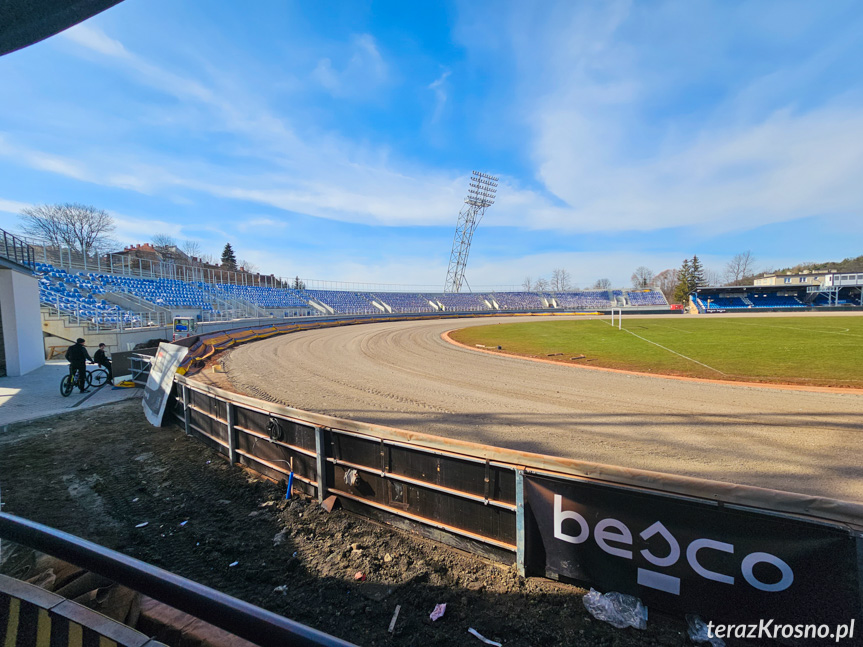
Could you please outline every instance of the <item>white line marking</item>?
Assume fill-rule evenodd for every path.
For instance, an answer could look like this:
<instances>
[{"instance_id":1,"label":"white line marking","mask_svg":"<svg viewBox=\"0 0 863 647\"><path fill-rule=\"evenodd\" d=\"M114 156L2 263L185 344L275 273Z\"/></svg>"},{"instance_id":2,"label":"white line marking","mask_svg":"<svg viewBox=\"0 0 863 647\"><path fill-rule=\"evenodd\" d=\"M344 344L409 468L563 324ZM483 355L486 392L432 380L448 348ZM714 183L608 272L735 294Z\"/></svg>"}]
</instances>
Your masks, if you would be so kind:
<instances>
[{"instance_id":1,"label":"white line marking","mask_svg":"<svg viewBox=\"0 0 863 647\"><path fill-rule=\"evenodd\" d=\"M708 369L716 372L724 376L728 375L717 368L712 367L692 358L645 338L627 329L621 329L624 331L640 339L656 346L690 361L700 365Z\"/></svg>"},{"instance_id":2,"label":"white line marking","mask_svg":"<svg viewBox=\"0 0 863 647\"><path fill-rule=\"evenodd\" d=\"M862 335L851 333L849 328L841 328L837 330L823 329L813 329L788 326L765 324L749 323L739 322L739 325L754 327L775 329L782 328L782 329L795 330L817 334L834 334L855 337L863 337Z\"/></svg>"}]
</instances>

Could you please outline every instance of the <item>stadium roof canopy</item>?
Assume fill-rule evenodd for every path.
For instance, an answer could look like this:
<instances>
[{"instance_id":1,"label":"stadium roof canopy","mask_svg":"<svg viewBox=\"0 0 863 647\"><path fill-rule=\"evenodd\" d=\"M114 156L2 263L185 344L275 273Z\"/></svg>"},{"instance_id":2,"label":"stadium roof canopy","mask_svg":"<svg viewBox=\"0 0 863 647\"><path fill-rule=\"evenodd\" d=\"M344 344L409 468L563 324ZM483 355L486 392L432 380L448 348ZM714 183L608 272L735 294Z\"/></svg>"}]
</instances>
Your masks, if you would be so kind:
<instances>
[{"instance_id":1,"label":"stadium roof canopy","mask_svg":"<svg viewBox=\"0 0 863 647\"><path fill-rule=\"evenodd\" d=\"M121 2L123 0L0 0L0 55L4 55L38 42L67 29Z\"/></svg>"}]
</instances>

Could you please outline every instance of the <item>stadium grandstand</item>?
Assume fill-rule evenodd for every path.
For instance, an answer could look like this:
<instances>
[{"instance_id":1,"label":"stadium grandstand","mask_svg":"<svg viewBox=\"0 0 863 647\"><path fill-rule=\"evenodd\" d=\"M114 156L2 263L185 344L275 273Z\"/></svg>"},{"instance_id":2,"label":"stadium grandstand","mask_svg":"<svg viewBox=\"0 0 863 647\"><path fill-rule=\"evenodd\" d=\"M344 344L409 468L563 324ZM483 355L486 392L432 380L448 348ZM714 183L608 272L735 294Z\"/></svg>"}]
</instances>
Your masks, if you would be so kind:
<instances>
[{"instance_id":1,"label":"stadium grandstand","mask_svg":"<svg viewBox=\"0 0 863 647\"><path fill-rule=\"evenodd\" d=\"M614 307L669 307L659 290L631 291L586 290L556 293L528 292L462 293L377 292L323 289L298 289L244 284L240 273L228 273L227 281L185 280L167 277L156 265L133 269L127 262L110 265L125 273L77 270L70 262L58 263L36 262L35 267L39 280L39 301L53 315L73 319L76 323L89 322L94 328L115 325L123 327L162 325L175 315L193 313L201 321L216 321L254 317L286 317L315 315L459 312L573 309L592 310ZM194 269L175 265L170 268L172 276L196 276ZM289 285L287 281L276 280L278 285Z\"/></svg>"},{"instance_id":2,"label":"stadium grandstand","mask_svg":"<svg viewBox=\"0 0 863 647\"><path fill-rule=\"evenodd\" d=\"M525 310L544 309L550 307L547 299L534 292L496 292L491 295L495 302L501 310Z\"/></svg>"},{"instance_id":3,"label":"stadium grandstand","mask_svg":"<svg viewBox=\"0 0 863 647\"><path fill-rule=\"evenodd\" d=\"M458 311L463 312L488 310L493 309L491 303L491 297L486 295L470 293L445 293L429 295L430 300L438 305L440 310L445 311Z\"/></svg>"},{"instance_id":4,"label":"stadium grandstand","mask_svg":"<svg viewBox=\"0 0 863 647\"><path fill-rule=\"evenodd\" d=\"M441 312L528 311L599 311L614 308L639 309L670 308L664 296L658 289L573 290L560 292L507 291L467 293L426 293L406 291L357 291L346 289L293 289L289 280L242 273L153 261L133 264L127 254L144 250L145 245L125 249L123 258L82 266L70 253L55 255L53 262L35 261L40 303L52 317L65 318L77 324L86 323L92 329L128 328L167 325L173 316L193 316L204 322L254 318L284 318L296 316L418 314ZM819 285L771 285L700 288L691 295L691 304L700 312L759 310L800 310L818 308L860 306L863 274L821 276Z\"/></svg>"},{"instance_id":5,"label":"stadium grandstand","mask_svg":"<svg viewBox=\"0 0 863 647\"><path fill-rule=\"evenodd\" d=\"M432 305L430 297L418 294L393 292L391 293L382 293L378 296L379 300L385 304L391 312L398 313L415 313L434 312L438 310L437 306Z\"/></svg>"},{"instance_id":6,"label":"stadium grandstand","mask_svg":"<svg viewBox=\"0 0 863 647\"><path fill-rule=\"evenodd\" d=\"M691 301L700 313L753 310L760 311L778 310L795 311L817 308L822 309L844 309L863 306L863 273L834 273L819 277L817 284L809 285L777 283L766 285L744 286L702 287L691 294Z\"/></svg>"}]
</instances>

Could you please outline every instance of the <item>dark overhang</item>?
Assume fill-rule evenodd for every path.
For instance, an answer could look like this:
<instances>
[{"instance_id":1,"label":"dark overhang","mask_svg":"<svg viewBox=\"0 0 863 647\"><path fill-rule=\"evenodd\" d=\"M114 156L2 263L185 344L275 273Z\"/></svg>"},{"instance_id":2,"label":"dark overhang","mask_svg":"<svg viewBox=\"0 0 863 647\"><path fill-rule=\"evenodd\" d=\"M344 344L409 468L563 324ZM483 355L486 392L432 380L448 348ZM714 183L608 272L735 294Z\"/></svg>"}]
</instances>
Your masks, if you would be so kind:
<instances>
[{"instance_id":1,"label":"dark overhang","mask_svg":"<svg viewBox=\"0 0 863 647\"><path fill-rule=\"evenodd\" d=\"M38 42L67 29L121 2L123 0L0 0L0 55L4 55Z\"/></svg>"}]
</instances>

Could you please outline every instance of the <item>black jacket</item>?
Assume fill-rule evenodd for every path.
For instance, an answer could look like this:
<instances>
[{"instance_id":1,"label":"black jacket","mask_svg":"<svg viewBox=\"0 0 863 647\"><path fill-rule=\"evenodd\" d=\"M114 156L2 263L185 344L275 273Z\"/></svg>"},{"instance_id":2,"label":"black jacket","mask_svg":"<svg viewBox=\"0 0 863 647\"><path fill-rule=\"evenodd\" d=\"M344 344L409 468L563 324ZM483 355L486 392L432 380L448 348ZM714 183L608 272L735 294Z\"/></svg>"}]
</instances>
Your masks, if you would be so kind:
<instances>
[{"instance_id":1,"label":"black jacket","mask_svg":"<svg viewBox=\"0 0 863 647\"><path fill-rule=\"evenodd\" d=\"M77 343L69 347L65 355L66 360L73 364L82 364L88 361L93 361L84 345L78 344Z\"/></svg>"},{"instance_id":2,"label":"black jacket","mask_svg":"<svg viewBox=\"0 0 863 647\"><path fill-rule=\"evenodd\" d=\"M99 348L94 354L94 360L97 364L104 365L110 361L107 357L105 351Z\"/></svg>"}]
</instances>

